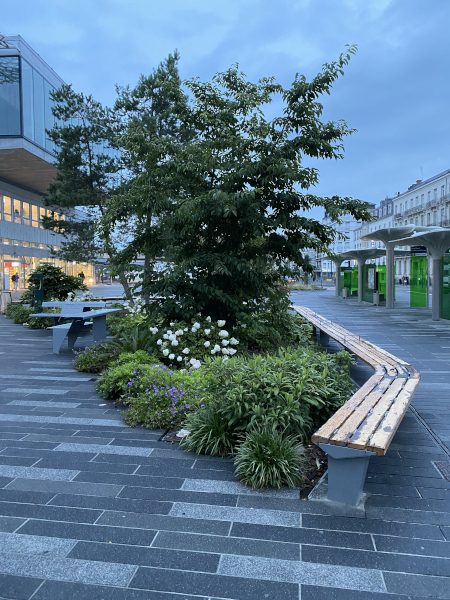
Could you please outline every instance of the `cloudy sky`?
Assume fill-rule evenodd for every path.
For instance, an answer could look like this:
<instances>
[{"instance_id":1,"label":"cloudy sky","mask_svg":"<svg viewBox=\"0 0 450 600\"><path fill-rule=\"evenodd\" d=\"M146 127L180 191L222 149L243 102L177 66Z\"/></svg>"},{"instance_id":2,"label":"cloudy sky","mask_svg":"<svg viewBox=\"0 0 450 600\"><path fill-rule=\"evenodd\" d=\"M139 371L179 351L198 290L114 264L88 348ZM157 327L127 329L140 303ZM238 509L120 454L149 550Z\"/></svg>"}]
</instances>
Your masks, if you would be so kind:
<instances>
[{"instance_id":1,"label":"cloudy sky","mask_svg":"<svg viewBox=\"0 0 450 600\"><path fill-rule=\"evenodd\" d=\"M449 168L450 117L448 108L450 97L450 0L444 0L236 0L76 0L17 0L2 3L0 29L2 34L20 34L66 82L108 104L115 100L115 83L134 85L141 73L148 73L170 52L177 48L181 54L180 72L183 78L198 76L204 80L237 62L250 79L271 75L287 87L298 71L312 78L325 62L335 60L348 44L357 44L359 48L342 78L335 84L331 96L324 99L326 120L345 119L349 126L358 130L345 144L346 152L344 161L317 163L321 176L316 193L323 195L347 195L375 203L406 188L418 179L427 178Z\"/></svg>"}]
</instances>

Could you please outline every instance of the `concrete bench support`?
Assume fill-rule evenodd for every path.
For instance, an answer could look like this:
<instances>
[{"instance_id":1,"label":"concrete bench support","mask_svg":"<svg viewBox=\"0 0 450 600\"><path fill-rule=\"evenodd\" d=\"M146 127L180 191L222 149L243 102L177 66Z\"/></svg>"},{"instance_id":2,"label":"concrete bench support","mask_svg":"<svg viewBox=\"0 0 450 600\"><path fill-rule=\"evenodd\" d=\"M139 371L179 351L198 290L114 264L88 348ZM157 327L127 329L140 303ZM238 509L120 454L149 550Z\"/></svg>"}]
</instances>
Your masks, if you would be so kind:
<instances>
[{"instance_id":1,"label":"concrete bench support","mask_svg":"<svg viewBox=\"0 0 450 600\"><path fill-rule=\"evenodd\" d=\"M374 452L365 451L329 444L319 443L319 447L328 454L328 499L350 505L357 506L363 497L363 489L369 462L371 456L377 456Z\"/></svg>"}]
</instances>

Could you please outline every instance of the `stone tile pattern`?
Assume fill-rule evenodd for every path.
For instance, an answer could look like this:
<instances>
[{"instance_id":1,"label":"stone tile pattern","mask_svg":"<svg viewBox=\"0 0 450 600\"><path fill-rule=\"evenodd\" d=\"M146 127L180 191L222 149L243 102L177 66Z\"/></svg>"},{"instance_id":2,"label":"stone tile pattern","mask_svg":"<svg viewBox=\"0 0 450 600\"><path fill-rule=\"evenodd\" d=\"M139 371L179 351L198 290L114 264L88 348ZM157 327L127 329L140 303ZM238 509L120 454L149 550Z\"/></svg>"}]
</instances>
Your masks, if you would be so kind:
<instances>
[{"instance_id":1,"label":"stone tile pattern","mask_svg":"<svg viewBox=\"0 0 450 600\"><path fill-rule=\"evenodd\" d=\"M412 411L405 418L387 455L373 459L368 470L366 510L312 501L301 501L294 490L253 492L237 484L230 460L196 456L180 450L178 446L157 442L162 432L126 427L118 410L95 393L93 380L73 371L54 376L53 368L71 368L72 354L64 349L57 358L38 340L50 337L47 331L28 332L37 344L14 343L19 328L0 315L0 339L8 339L8 349L2 357L3 372L9 375L0 387L0 597L18 600L195 600L300 600L399 600L450 597L450 486L433 462L449 462L445 447L450 437L450 423L445 390L450 378L446 373L430 376L416 395L414 406L421 420ZM444 345L450 346L450 325L417 321L418 330L436 333L418 348L412 338L400 337L392 325L404 315L396 311L388 315L380 309L361 307L332 298L331 292L296 294L295 303L313 303L315 309L424 370L449 370ZM369 374L359 365L353 375L362 380ZM414 333L416 324L404 328L406 334ZM429 355L440 357L426 364ZM433 430L432 436L422 420Z\"/></svg>"}]
</instances>

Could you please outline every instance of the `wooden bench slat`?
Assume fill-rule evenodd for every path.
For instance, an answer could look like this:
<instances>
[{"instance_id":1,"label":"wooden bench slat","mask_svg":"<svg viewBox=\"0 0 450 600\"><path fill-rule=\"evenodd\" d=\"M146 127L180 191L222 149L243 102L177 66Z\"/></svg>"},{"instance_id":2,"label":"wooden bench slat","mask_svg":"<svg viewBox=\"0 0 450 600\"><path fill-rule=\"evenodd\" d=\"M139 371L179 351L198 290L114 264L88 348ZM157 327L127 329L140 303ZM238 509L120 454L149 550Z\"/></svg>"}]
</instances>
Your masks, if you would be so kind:
<instances>
[{"instance_id":1,"label":"wooden bench slat","mask_svg":"<svg viewBox=\"0 0 450 600\"><path fill-rule=\"evenodd\" d=\"M365 449L373 435L374 435L389 409L401 392L407 379L397 378L392 383L388 390L382 396L379 401L348 441L347 446L351 448L361 449Z\"/></svg>"},{"instance_id":2,"label":"wooden bench slat","mask_svg":"<svg viewBox=\"0 0 450 600\"><path fill-rule=\"evenodd\" d=\"M367 450L375 452L378 454L385 454L390 444L413 397L421 378L415 377L407 381L403 389L391 407L388 413L371 439L367 446Z\"/></svg>"},{"instance_id":3,"label":"wooden bench slat","mask_svg":"<svg viewBox=\"0 0 450 600\"><path fill-rule=\"evenodd\" d=\"M384 378L373 392L369 394L331 438L329 442L338 445L346 445L348 441L364 420L371 409L377 404L394 379Z\"/></svg>"},{"instance_id":4,"label":"wooden bench slat","mask_svg":"<svg viewBox=\"0 0 450 600\"><path fill-rule=\"evenodd\" d=\"M375 388L383 378L384 375L380 374L381 375L374 375L366 382L357 391L344 405L340 407L334 415L313 435L312 440L315 443L327 443L332 436L335 430L340 428L343 424L364 400Z\"/></svg>"}]
</instances>

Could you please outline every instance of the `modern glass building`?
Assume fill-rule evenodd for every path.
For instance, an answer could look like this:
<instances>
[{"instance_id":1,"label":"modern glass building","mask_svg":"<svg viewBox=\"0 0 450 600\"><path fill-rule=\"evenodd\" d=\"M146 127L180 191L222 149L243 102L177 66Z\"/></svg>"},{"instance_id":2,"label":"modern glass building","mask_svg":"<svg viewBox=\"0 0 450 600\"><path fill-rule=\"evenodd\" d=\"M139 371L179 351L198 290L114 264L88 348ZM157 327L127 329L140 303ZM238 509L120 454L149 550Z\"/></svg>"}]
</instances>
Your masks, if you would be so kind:
<instances>
[{"instance_id":1,"label":"modern glass building","mask_svg":"<svg viewBox=\"0 0 450 600\"><path fill-rule=\"evenodd\" d=\"M20 36L7 36L0 39L0 274L0 289L12 289L11 276L19 273L19 288L25 288L27 275L42 263L49 262L64 269L66 273L76 275L82 270L89 280L92 275L92 265L67 263L55 259L51 254L51 248L58 249L64 237L43 228L40 219L54 211L56 218L64 219L57 209L52 211L45 207L42 200L50 183L56 174L53 153L53 144L46 136L45 129L52 129L54 122L50 93L64 82Z\"/></svg>"}]
</instances>

